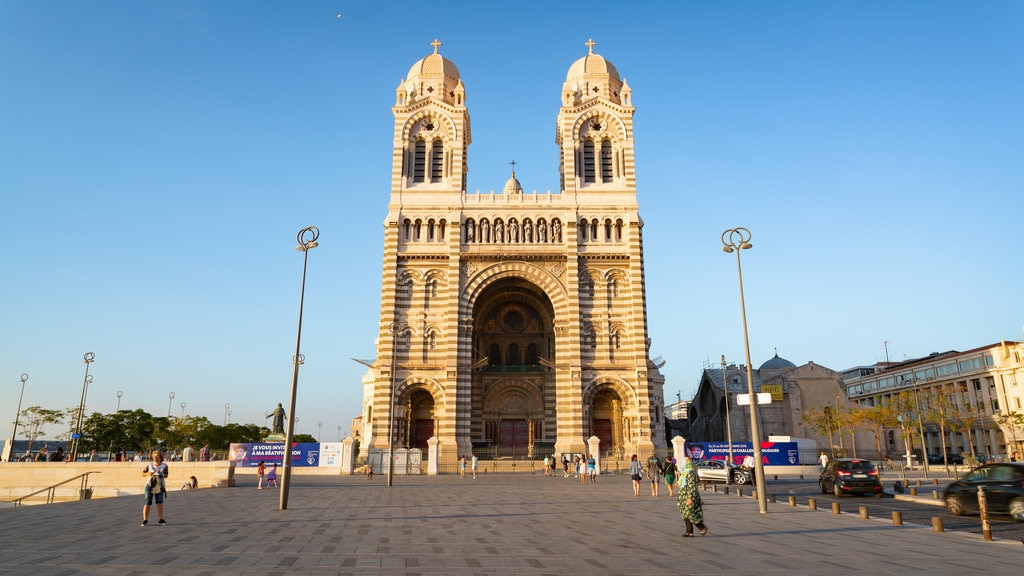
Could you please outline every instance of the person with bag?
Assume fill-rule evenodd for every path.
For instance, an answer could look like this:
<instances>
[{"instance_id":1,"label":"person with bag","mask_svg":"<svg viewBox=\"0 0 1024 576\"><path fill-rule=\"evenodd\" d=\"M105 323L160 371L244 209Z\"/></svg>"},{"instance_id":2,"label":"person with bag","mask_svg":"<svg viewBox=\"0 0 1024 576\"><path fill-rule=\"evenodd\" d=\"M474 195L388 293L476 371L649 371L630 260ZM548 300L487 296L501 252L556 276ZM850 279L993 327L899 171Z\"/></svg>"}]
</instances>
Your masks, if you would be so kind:
<instances>
[{"instance_id":1,"label":"person with bag","mask_svg":"<svg viewBox=\"0 0 1024 576\"><path fill-rule=\"evenodd\" d=\"M664 462L662 469L665 481L670 497L674 497L674 491L677 473L676 459L667 457Z\"/></svg>"},{"instance_id":2,"label":"person with bag","mask_svg":"<svg viewBox=\"0 0 1024 576\"><path fill-rule=\"evenodd\" d=\"M157 508L159 525L166 525L163 513L163 504L166 493L165 481L168 476L169 469L163 458L162 452L155 449L152 453L152 460L143 471L142 475L146 477L145 494L146 501L142 513L143 518L141 526L147 526L151 506L155 499Z\"/></svg>"},{"instance_id":3,"label":"person with bag","mask_svg":"<svg viewBox=\"0 0 1024 576\"><path fill-rule=\"evenodd\" d=\"M702 501L700 496L696 469L690 458L684 456L682 474L680 481L677 501L685 526L684 537L694 537L693 530L694 524L699 529L702 537L707 533L707 528L704 523L703 516Z\"/></svg>"},{"instance_id":4,"label":"person with bag","mask_svg":"<svg viewBox=\"0 0 1024 576\"><path fill-rule=\"evenodd\" d=\"M633 454L631 457L629 467L629 473L632 481L634 496L639 496L640 492L640 483L643 475L641 464L637 459L637 455Z\"/></svg>"},{"instance_id":5,"label":"person with bag","mask_svg":"<svg viewBox=\"0 0 1024 576\"><path fill-rule=\"evenodd\" d=\"M652 453L647 462L646 476L651 480L651 494L656 497L659 496L659 491L662 473L662 467L661 462L657 455Z\"/></svg>"}]
</instances>

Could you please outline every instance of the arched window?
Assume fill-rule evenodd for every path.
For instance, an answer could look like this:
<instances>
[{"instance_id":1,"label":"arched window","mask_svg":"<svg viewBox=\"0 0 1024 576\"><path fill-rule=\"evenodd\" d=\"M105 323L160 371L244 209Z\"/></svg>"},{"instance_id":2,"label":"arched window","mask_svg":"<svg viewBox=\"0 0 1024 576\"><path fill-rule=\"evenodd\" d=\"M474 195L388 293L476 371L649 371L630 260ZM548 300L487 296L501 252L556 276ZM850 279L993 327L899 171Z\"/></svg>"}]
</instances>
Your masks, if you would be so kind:
<instances>
[{"instance_id":1,"label":"arched window","mask_svg":"<svg viewBox=\"0 0 1024 576\"><path fill-rule=\"evenodd\" d=\"M595 182L595 154L593 141L588 140L584 142L583 149L583 181L587 183Z\"/></svg>"},{"instance_id":2,"label":"arched window","mask_svg":"<svg viewBox=\"0 0 1024 576\"><path fill-rule=\"evenodd\" d=\"M605 236L604 237L605 242L610 242L612 239L612 224L610 219L606 219L604 225L605 230L604 231Z\"/></svg>"},{"instance_id":3,"label":"arched window","mask_svg":"<svg viewBox=\"0 0 1024 576\"><path fill-rule=\"evenodd\" d=\"M623 238L622 239L622 234L623 224L622 220L617 220L615 227L615 242L621 242Z\"/></svg>"},{"instance_id":4,"label":"arched window","mask_svg":"<svg viewBox=\"0 0 1024 576\"><path fill-rule=\"evenodd\" d=\"M446 220L443 219L439 221L438 228L438 238L437 236L438 241L445 241Z\"/></svg>"},{"instance_id":5,"label":"arched window","mask_svg":"<svg viewBox=\"0 0 1024 576\"><path fill-rule=\"evenodd\" d=\"M405 219L403 224L404 230L405 241L411 241L412 235L411 221L409 219Z\"/></svg>"},{"instance_id":6,"label":"arched window","mask_svg":"<svg viewBox=\"0 0 1024 576\"><path fill-rule=\"evenodd\" d=\"M413 168L413 182L424 182L425 176L426 152L426 143L421 140L417 140L415 146Z\"/></svg>"},{"instance_id":7,"label":"arched window","mask_svg":"<svg viewBox=\"0 0 1024 576\"><path fill-rule=\"evenodd\" d=\"M596 218L592 220L591 225L590 235L591 239L596 241L598 238L598 221Z\"/></svg>"},{"instance_id":8,"label":"arched window","mask_svg":"<svg viewBox=\"0 0 1024 576\"><path fill-rule=\"evenodd\" d=\"M518 344L513 343L509 346L508 355L508 364L512 365L517 366L521 364L520 351Z\"/></svg>"},{"instance_id":9,"label":"arched window","mask_svg":"<svg viewBox=\"0 0 1024 576\"><path fill-rule=\"evenodd\" d=\"M427 241L432 243L435 239L435 222L433 219L429 219L427 223Z\"/></svg>"},{"instance_id":10,"label":"arched window","mask_svg":"<svg viewBox=\"0 0 1024 576\"><path fill-rule=\"evenodd\" d=\"M443 167L443 144L441 139L433 140L431 152L431 182L438 182L442 179Z\"/></svg>"},{"instance_id":11,"label":"arched window","mask_svg":"<svg viewBox=\"0 0 1024 576\"><path fill-rule=\"evenodd\" d=\"M535 343L532 343L527 346L526 357L526 365L539 365L539 357L538 348Z\"/></svg>"},{"instance_id":12,"label":"arched window","mask_svg":"<svg viewBox=\"0 0 1024 576\"><path fill-rule=\"evenodd\" d=\"M584 218L580 221L579 232L580 239L583 243L587 241L587 235L588 227L587 222Z\"/></svg>"},{"instance_id":13,"label":"arched window","mask_svg":"<svg viewBox=\"0 0 1024 576\"><path fill-rule=\"evenodd\" d=\"M422 237L422 221L418 219L414 222L413 231L413 241L420 241Z\"/></svg>"},{"instance_id":14,"label":"arched window","mask_svg":"<svg viewBox=\"0 0 1024 576\"><path fill-rule=\"evenodd\" d=\"M602 182L608 183L613 180L613 163L612 146L610 141L604 140L601 144L601 176Z\"/></svg>"},{"instance_id":15,"label":"arched window","mask_svg":"<svg viewBox=\"0 0 1024 576\"><path fill-rule=\"evenodd\" d=\"M490 366L496 366L501 365L501 351L499 346L496 342L490 345L488 352L488 358Z\"/></svg>"}]
</instances>

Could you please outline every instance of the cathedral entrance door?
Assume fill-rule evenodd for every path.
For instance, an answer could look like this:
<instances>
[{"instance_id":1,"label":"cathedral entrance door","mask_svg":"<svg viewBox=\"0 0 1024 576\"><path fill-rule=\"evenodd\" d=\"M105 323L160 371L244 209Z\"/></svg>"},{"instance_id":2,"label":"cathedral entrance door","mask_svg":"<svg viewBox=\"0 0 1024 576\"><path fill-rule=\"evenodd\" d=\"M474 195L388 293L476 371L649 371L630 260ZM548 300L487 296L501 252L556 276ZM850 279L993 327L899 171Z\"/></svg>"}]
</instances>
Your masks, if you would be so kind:
<instances>
[{"instance_id":1,"label":"cathedral entrance door","mask_svg":"<svg viewBox=\"0 0 1024 576\"><path fill-rule=\"evenodd\" d=\"M434 420L429 418L417 419L415 422L415 437L412 443L413 447L421 449L425 454L428 450L428 441L434 434Z\"/></svg>"},{"instance_id":2,"label":"cathedral entrance door","mask_svg":"<svg viewBox=\"0 0 1024 576\"><path fill-rule=\"evenodd\" d=\"M520 449L525 450L528 446L529 441L528 432L528 425L526 419L507 419L501 421L499 430L500 430L498 441L499 448L516 450Z\"/></svg>"},{"instance_id":3,"label":"cathedral entrance door","mask_svg":"<svg viewBox=\"0 0 1024 576\"><path fill-rule=\"evenodd\" d=\"M599 448L602 454L607 455L611 451L613 447L612 424L610 419L593 419L593 425L594 435L598 437L600 441Z\"/></svg>"}]
</instances>

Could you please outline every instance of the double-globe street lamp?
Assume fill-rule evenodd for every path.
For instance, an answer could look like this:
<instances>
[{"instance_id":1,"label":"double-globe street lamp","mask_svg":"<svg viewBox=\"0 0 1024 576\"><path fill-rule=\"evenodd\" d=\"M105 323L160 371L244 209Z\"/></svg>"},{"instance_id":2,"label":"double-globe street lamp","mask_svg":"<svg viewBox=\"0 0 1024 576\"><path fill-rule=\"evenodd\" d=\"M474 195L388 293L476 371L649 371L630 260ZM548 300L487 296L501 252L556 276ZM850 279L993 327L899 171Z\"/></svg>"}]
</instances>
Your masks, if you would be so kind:
<instances>
[{"instance_id":1,"label":"double-globe street lamp","mask_svg":"<svg viewBox=\"0 0 1024 576\"><path fill-rule=\"evenodd\" d=\"M388 455L387 478L387 486L391 487L393 483L393 469L395 462L393 454L394 440L395 398L395 390L397 383L397 356L396 352L398 337L399 334L405 335L409 329L408 325L403 322L394 321L389 325L388 330L392 337L389 395L388 418Z\"/></svg>"},{"instance_id":2,"label":"double-globe street lamp","mask_svg":"<svg viewBox=\"0 0 1024 576\"><path fill-rule=\"evenodd\" d=\"M172 405L172 402L175 396L175 394L173 391L169 393L168 411L167 412L168 419L171 415Z\"/></svg>"},{"instance_id":3,"label":"double-globe street lamp","mask_svg":"<svg viewBox=\"0 0 1024 576\"><path fill-rule=\"evenodd\" d=\"M766 487L764 481L764 470L761 452L757 410L757 397L754 391L749 344L740 256L741 250L751 248L751 234L748 229L741 227L725 230L721 237L724 252L729 253L736 252L744 338L748 391L750 402L751 437L753 448L753 455L755 467L755 478L760 514L767 514Z\"/></svg>"},{"instance_id":4,"label":"double-globe street lamp","mask_svg":"<svg viewBox=\"0 0 1024 576\"><path fill-rule=\"evenodd\" d=\"M288 425L287 425L282 465L281 486L279 505L280 510L287 509L292 459L292 451L291 447L294 433L296 397L299 367L302 359L300 348L304 299L304 293L309 250L318 246L319 229L313 225L300 230L297 235L297 244L296 249L303 252L303 263L295 354L293 358L293 371L291 389Z\"/></svg>"},{"instance_id":5,"label":"double-globe street lamp","mask_svg":"<svg viewBox=\"0 0 1024 576\"><path fill-rule=\"evenodd\" d=\"M22 373L20 377L21 385L21 389L18 406L16 413L16 418L14 422L14 428L12 432L11 443L11 447L8 453L8 460L15 457L14 444L16 438L17 428L18 426L25 384L29 378L28 373ZM339 431L340 433L340 426Z\"/></svg>"},{"instance_id":6,"label":"double-globe street lamp","mask_svg":"<svg viewBox=\"0 0 1024 576\"><path fill-rule=\"evenodd\" d=\"M92 380L88 373L90 364L94 361L96 355L92 352L87 352L83 357L86 367L80 404L77 415L75 433L73 436L73 443L70 458L71 463L77 461L77 455L80 442L87 389Z\"/></svg>"}]
</instances>

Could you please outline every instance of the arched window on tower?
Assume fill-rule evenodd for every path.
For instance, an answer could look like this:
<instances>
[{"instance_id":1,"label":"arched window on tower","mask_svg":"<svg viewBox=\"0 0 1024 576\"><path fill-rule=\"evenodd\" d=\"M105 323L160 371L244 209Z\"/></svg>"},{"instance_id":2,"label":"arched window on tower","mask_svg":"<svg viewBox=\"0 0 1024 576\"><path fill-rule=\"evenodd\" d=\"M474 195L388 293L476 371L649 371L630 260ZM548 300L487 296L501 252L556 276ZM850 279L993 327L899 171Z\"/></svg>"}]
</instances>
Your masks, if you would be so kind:
<instances>
[{"instance_id":1,"label":"arched window on tower","mask_svg":"<svg viewBox=\"0 0 1024 576\"><path fill-rule=\"evenodd\" d=\"M606 219L604 225L605 230L604 231L605 236L604 239L605 242L609 242L612 241L612 224L610 219Z\"/></svg>"},{"instance_id":2,"label":"arched window on tower","mask_svg":"<svg viewBox=\"0 0 1024 576\"><path fill-rule=\"evenodd\" d=\"M586 183L591 183L595 182L595 154L593 141L588 140L583 143L583 181Z\"/></svg>"},{"instance_id":3,"label":"arched window on tower","mask_svg":"<svg viewBox=\"0 0 1024 576\"><path fill-rule=\"evenodd\" d=\"M446 220L442 219L438 222L438 231L437 240L443 242L445 239L446 224Z\"/></svg>"},{"instance_id":4,"label":"arched window on tower","mask_svg":"<svg viewBox=\"0 0 1024 576\"><path fill-rule=\"evenodd\" d=\"M587 221L583 218L580 222L579 231L580 241L585 242L587 241L587 234L588 228Z\"/></svg>"},{"instance_id":5,"label":"arched window on tower","mask_svg":"<svg viewBox=\"0 0 1024 576\"><path fill-rule=\"evenodd\" d=\"M613 179L613 161L612 144L608 139L601 142L601 180L605 183L610 183Z\"/></svg>"},{"instance_id":6,"label":"arched window on tower","mask_svg":"<svg viewBox=\"0 0 1024 576\"><path fill-rule=\"evenodd\" d=\"M488 358L490 366L496 366L501 365L501 351L500 346L496 343L494 343L489 346L488 351Z\"/></svg>"},{"instance_id":7,"label":"arched window on tower","mask_svg":"<svg viewBox=\"0 0 1024 576\"><path fill-rule=\"evenodd\" d=\"M417 140L415 144L413 167L413 182L425 182L426 149L426 143L422 140Z\"/></svg>"},{"instance_id":8,"label":"arched window on tower","mask_svg":"<svg viewBox=\"0 0 1024 576\"><path fill-rule=\"evenodd\" d=\"M539 357L538 348L535 343L531 343L527 346L526 357L526 365L539 365Z\"/></svg>"},{"instance_id":9,"label":"arched window on tower","mask_svg":"<svg viewBox=\"0 0 1024 576\"><path fill-rule=\"evenodd\" d=\"M411 221L409 219L405 219L403 223L405 241L407 242L411 241L412 235Z\"/></svg>"},{"instance_id":10,"label":"arched window on tower","mask_svg":"<svg viewBox=\"0 0 1024 576\"><path fill-rule=\"evenodd\" d=\"M431 151L431 182L438 182L442 180L443 166L443 145L442 140L438 139L433 141Z\"/></svg>"},{"instance_id":11,"label":"arched window on tower","mask_svg":"<svg viewBox=\"0 0 1024 576\"><path fill-rule=\"evenodd\" d=\"M591 221L590 236L592 240L596 241L598 237L598 221L596 218Z\"/></svg>"},{"instance_id":12,"label":"arched window on tower","mask_svg":"<svg viewBox=\"0 0 1024 576\"><path fill-rule=\"evenodd\" d=\"M421 240L422 236L422 224L423 226L422 220L417 219L414 224L413 229L413 240L417 242Z\"/></svg>"},{"instance_id":13,"label":"arched window on tower","mask_svg":"<svg viewBox=\"0 0 1024 576\"><path fill-rule=\"evenodd\" d=\"M427 223L427 241L432 243L435 239L435 222L433 219L429 219Z\"/></svg>"},{"instance_id":14,"label":"arched window on tower","mask_svg":"<svg viewBox=\"0 0 1024 576\"><path fill-rule=\"evenodd\" d=\"M621 219L616 221L615 228L615 241L620 243L623 239L622 234L623 227L623 223Z\"/></svg>"},{"instance_id":15,"label":"arched window on tower","mask_svg":"<svg viewBox=\"0 0 1024 576\"><path fill-rule=\"evenodd\" d=\"M510 365L517 366L521 364L520 351L518 344L514 343L509 345L508 356L508 364Z\"/></svg>"}]
</instances>

